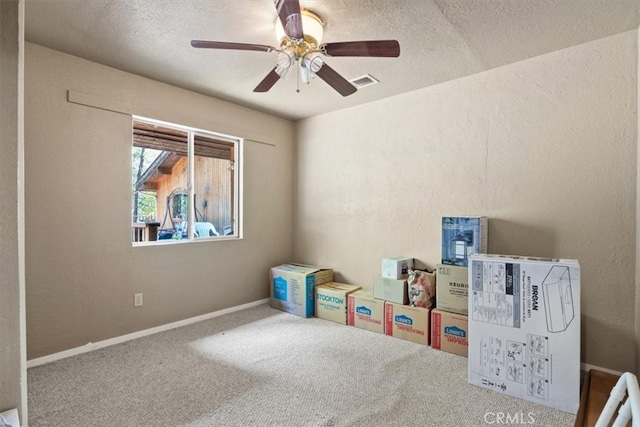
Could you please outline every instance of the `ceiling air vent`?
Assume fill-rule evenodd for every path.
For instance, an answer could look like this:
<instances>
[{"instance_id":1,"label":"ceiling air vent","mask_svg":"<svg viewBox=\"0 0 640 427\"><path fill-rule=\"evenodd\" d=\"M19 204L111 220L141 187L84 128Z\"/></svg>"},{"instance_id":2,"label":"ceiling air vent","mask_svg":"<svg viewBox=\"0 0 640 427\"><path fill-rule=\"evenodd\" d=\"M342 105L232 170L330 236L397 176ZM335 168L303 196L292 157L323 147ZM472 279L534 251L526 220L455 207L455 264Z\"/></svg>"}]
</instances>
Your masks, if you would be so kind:
<instances>
[{"instance_id":1,"label":"ceiling air vent","mask_svg":"<svg viewBox=\"0 0 640 427\"><path fill-rule=\"evenodd\" d=\"M368 74L363 76L352 79L350 81L355 87L359 89L368 86L373 85L379 83L379 81L370 75L369 76Z\"/></svg>"}]
</instances>

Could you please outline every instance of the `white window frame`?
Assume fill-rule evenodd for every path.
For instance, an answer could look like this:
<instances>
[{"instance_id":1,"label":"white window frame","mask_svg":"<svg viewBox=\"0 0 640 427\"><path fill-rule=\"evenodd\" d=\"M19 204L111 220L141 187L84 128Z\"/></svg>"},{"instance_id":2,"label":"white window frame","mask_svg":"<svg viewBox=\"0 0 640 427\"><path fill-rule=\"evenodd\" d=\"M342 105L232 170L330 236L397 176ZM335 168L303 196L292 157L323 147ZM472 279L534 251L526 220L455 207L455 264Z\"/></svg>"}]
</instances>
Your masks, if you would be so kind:
<instances>
[{"instance_id":1,"label":"white window frame","mask_svg":"<svg viewBox=\"0 0 640 427\"><path fill-rule=\"evenodd\" d=\"M214 241L236 240L243 238L243 225L242 198L243 152L244 138L174 123L136 115L132 115L132 148L133 146L133 122L139 122L166 127L188 133L187 162L188 168L187 172L188 180L187 184L188 196L188 228L187 238L176 240L170 239L145 242L132 242L132 246L150 246L170 244L191 243ZM196 134L227 141L235 144L233 163L234 176L233 193L233 215L232 220L234 234L226 235L222 229L219 236L202 237L194 238L195 230L195 213L194 208L195 192L193 186L195 179L195 166L194 142Z\"/></svg>"}]
</instances>

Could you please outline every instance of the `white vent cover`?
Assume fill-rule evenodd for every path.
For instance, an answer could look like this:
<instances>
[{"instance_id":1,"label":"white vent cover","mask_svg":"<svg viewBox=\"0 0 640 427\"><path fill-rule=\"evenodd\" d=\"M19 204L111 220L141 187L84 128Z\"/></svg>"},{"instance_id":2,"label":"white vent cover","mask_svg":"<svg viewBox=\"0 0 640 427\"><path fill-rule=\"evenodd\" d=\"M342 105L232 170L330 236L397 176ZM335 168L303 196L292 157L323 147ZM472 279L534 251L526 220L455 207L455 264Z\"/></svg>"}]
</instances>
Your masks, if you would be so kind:
<instances>
[{"instance_id":1,"label":"white vent cover","mask_svg":"<svg viewBox=\"0 0 640 427\"><path fill-rule=\"evenodd\" d=\"M379 81L367 73L366 75L354 78L349 81L358 89L368 86L373 85L379 83Z\"/></svg>"}]
</instances>

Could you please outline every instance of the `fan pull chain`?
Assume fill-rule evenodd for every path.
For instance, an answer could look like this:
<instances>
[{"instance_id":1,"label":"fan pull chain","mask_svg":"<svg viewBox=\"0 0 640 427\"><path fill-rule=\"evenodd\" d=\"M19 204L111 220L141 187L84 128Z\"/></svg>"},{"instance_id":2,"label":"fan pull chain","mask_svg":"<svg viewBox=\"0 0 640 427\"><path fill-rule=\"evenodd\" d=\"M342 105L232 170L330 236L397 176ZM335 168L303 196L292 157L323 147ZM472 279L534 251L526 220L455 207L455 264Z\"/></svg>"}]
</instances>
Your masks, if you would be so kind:
<instances>
[{"instance_id":1,"label":"fan pull chain","mask_svg":"<svg viewBox=\"0 0 640 427\"><path fill-rule=\"evenodd\" d=\"M301 77L300 75L301 71L300 69L302 65L301 61L299 65L297 68L297 85L296 92L299 93L300 93L300 81Z\"/></svg>"}]
</instances>

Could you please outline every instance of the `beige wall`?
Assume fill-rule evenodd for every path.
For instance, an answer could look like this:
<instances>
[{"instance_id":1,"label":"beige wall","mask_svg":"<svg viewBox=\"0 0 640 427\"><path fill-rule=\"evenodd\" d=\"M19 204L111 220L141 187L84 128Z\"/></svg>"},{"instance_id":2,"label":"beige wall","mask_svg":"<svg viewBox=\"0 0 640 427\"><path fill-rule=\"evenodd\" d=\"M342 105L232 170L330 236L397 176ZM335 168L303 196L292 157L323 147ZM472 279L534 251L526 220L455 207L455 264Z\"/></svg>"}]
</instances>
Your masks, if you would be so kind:
<instances>
[{"instance_id":1,"label":"beige wall","mask_svg":"<svg viewBox=\"0 0 640 427\"><path fill-rule=\"evenodd\" d=\"M635 260L636 264L635 283L636 292L635 299L635 371L636 375L640 374L640 254L638 250L640 247L640 169L635 176L637 176L636 187L636 247ZM637 82L640 82L640 28L638 34L638 49L636 58L637 70ZM640 118L638 121L637 146L640 146ZM640 90L638 90L637 97L637 111L640 111ZM637 150L637 158L636 163L640 166L640 150ZM637 83L637 89L640 84Z\"/></svg>"},{"instance_id":2,"label":"beige wall","mask_svg":"<svg viewBox=\"0 0 640 427\"><path fill-rule=\"evenodd\" d=\"M26 241L27 325L28 359L34 358L117 336L268 297L268 267L292 258L293 141L294 131L291 122L86 61L32 44L27 44L25 82ZM275 145L244 141L244 240L138 247L133 248L130 241L131 119L129 115L67 102L67 90L75 91L98 103L143 116L271 143ZM144 307L133 308L133 293L144 292Z\"/></svg>"},{"instance_id":3,"label":"beige wall","mask_svg":"<svg viewBox=\"0 0 640 427\"><path fill-rule=\"evenodd\" d=\"M290 258L335 267L338 279L370 287L381 257L401 254L414 256L432 268L440 257L440 217L444 215L484 214L490 216L490 252L579 258L582 266L582 362L619 370L632 369L640 356L636 354L640 313L635 303L636 225L638 105L637 82L638 32L633 31L429 88L298 122L296 136L289 122L29 44L26 59L26 226L27 298L29 359L266 297L266 268ZM132 248L129 239L130 119L127 115L66 102L68 88L128 108L131 113L274 143L276 147L249 141L245 142L245 239L238 241ZM145 293L145 307L132 308L133 292ZM293 137L300 142L294 171ZM292 218L292 191L297 199Z\"/></svg>"},{"instance_id":4,"label":"beige wall","mask_svg":"<svg viewBox=\"0 0 640 427\"><path fill-rule=\"evenodd\" d=\"M336 268L337 279L370 288L383 256L410 255L433 268L440 258L440 220L445 215L489 215L489 252L579 259L582 270L582 362L622 371L634 368L636 180L637 113L637 30L391 98L297 122L297 198L295 212L294 251L297 260Z\"/></svg>"},{"instance_id":5,"label":"beige wall","mask_svg":"<svg viewBox=\"0 0 640 427\"><path fill-rule=\"evenodd\" d=\"M23 224L24 212L24 165L23 156L24 144L23 131L24 119L22 106L24 66L23 36L24 30L24 3L17 1L0 1L0 93L0 177L0 200L2 200L2 214L0 218L0 316L0 412L18 407L22 421L26 420L26 362L24 352L24 230Z\"/></svg>"}]
</instances>

